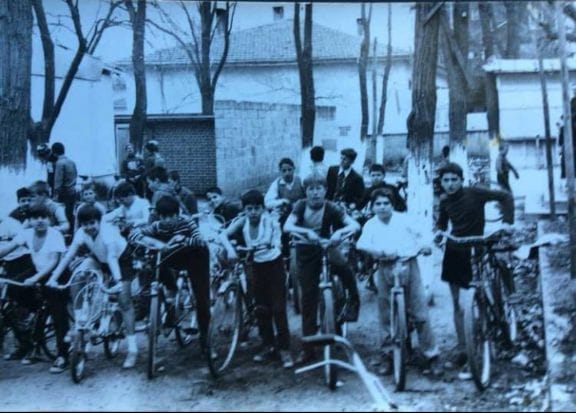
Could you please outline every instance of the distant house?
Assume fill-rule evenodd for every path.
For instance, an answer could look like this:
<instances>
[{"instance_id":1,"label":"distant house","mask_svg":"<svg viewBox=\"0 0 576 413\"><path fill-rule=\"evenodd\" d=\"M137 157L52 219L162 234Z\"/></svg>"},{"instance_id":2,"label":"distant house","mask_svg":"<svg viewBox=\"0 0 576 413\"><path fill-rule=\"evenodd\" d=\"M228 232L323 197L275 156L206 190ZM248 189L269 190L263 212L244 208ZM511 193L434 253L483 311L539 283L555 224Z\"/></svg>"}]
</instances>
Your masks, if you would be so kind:
<instances>
[{"instance_id":1,"label":"distant house","mask_svg":"<svg viewBox=\"0 0 576 413\"><path fill-rule=\"evenodd\" d=\"M509 157L527 160L527 166L536 167L543 167L545 163L544 119L542 93L539 76L538 63L537 59L494 59L482 67L486 72L493 73L496 79L499 101L500 127L502 139L511 143L511 152ZM556 143L559 130L557 125L563 112L562 99L562 90L560 78L560 59L544 59L543 64L546 75L550 118L551 135L554 142L554 161L558 162ZM576 86L576 59L572 58L568 60L571 82Z\"/></svg>"}]
</instances>

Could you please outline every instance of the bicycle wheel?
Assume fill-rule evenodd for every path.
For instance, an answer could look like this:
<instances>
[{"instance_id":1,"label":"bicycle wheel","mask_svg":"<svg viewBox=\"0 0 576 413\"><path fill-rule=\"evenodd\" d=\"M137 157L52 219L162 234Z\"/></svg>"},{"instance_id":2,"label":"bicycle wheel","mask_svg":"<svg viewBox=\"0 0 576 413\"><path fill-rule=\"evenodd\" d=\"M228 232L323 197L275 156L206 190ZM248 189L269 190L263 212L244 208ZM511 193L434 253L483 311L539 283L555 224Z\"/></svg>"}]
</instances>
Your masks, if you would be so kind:
<instances>
[{"instance_id":1,"label":"bicycle wheel","mask_svg":"<svg viewBox=\"0 0 576 413\"><path fill-rule=\"evenodd\" d=\"M194 335L198 333L198 329L196 321L196 314L194 310L195 306L193 295L187 285L185 285L178 290L175 299L175 316L176 320L174 329L177 344L182 348L186 347L193 341Z\"/></svg>"},{"instance_id":2,"label":"bicycle wheel","mask_svg":"<svg viewBox=\"0 0 576 413\"><path fill-rule=\"evenodd\" d=\"M157 350L158 337L160 325L160 299L159 294L151 296L150 304L149 326L148 333L148 349L147 372L148 379L153 379L156 372Z\"/></svg>"},{"instance_id":3,"label":"bicycle wheel","mask_svg":"<svg viewBox=\"0 0 576 413\"><path fill-rule=\"evenodd\" d=\"M341 336L346 337L347 331L347 324L344 317L345 317L344 311L346 306L346 293L343 286L341 279L336 275L332 275L332 279L333 287L332 286L334 301L334 312L336 316L336 334Z\"/></svg>"},{"instance_id":4,"label":"bicycle wheel","mask_svg":"<svg viewBox=\"0 0 576 413\"><path fill-rule=\"evenodd\" d=\"M86 360L84 330L78 330L75 336L72 346L72 350L70 356L70 368L72 380L76 383L80 383L84 377Z\"/></svg>"},{"instance_id":5,"label":"bicycle wheel","mask_svg":"<svg viewBox=\"0 0 576 413\"><path fill-rule=\"evenodd\" d=\"M42 350L43 353L52 361L56 359L57 355L57 347L55 330L54 323L51 316L44 313L43 315L39 315L38 323L41 328L41 332L38 338L38 344Z\"/></svg>"},{"instance_id":6,"label":"bicycle wheel","mask_svg":"<svg viewBox=\"0 0 576 413\"><path fill-rule=\"evenodd\" d=\"M495 299L500 318L499 322L504 342L507 346L512 346L516 340L518 335L517 317L514 307L510 301L510 296L511 292L508 285L504 279L500 270L496 270L496 274L494 282Z\"/></svg>"},{"instance_id":7,"label":"bicycle wheel","mask_svg":"<svg viewBox=\"0 0 576 413\"><path fill-rule=\"evenodd\" d=\"M488 321L487 308L482 291L478 289L474 289L471 293L471 297L464 307L464 330L466 349L469 365L474 382L477 388L482 391L490 385L491 377L491 342L488 329Z\"/></svg>"},{"instance_id":8,"label":"bicycle wheel","mask_svg":"<svg viewBox=\"0 0 576 413\"><path fill-rule=\"evenodd\" d=\"M407 324L405 302L404 296L401 292L400 294L394 294L392 301L391 335L393 348L393 377L396 390L401 391L405 389L406 375L406 364L408 351L407 346Z\"/></svg>"},{"instance_id":9,"label":"bicycle wheel","mask_svg":"<svg viewBox=\"0 0 576 413\"><path fill-rule=\"evenodd\" d=\"M321 293L320 310L321 322L320 326L322 334L336 334L336 326L333 296L333 291L329 288L324 288ZM325 383L331 390L336 390L338 372L336 367L328 362L331 360L331 356L334 350L333 346L329 345L324 346L324 361L327 362L324 367Z\"/></svg>"},{"instance_id":10,"label":"bicycle wheel","mask_svg":"<svg viewBox=\"0 0 576 413\"><path fill-rule=\"evenodd\" d=\"M103 337L104 353L108 359L112 359L116 357L119 351L120 345L124 336L125 338L122 313L118 308L112 313L108 328L107 335Z\"/></svg>"},{"instance_id":11,"label":"bicycle wheel","mask_svg":"<svg viewBox=\"0 0 576 413\"><path fill-rule=\"evenodd\" d=\"M230 365L239 342L243 323L243 311L242 298L240 293L238 284L230 284L223 293L219 294L213 307L210 323L208 339L208 345L211 351L215 353L217 357L208 357L209 369L214 378L218 376Z\"/></svg>"}]
</instances>

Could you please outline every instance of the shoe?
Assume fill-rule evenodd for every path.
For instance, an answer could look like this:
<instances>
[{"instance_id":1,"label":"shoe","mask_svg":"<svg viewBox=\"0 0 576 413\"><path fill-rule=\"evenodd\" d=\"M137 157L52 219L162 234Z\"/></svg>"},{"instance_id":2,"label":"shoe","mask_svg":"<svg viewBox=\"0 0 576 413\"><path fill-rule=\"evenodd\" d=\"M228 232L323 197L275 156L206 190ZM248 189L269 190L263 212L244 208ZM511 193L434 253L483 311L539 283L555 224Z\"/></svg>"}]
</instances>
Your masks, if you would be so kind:
<instances>
[{"instance_id":1,"label":"shoe","mask_svg":"<svg viewBox=\"0 0 576 413\"><path fill-rule=\"evenodd\" d=\"M148 326L147 320L141 320L135 322L135 332L142 332L147 330Z\"/></svg>"},{"instance_id":2,"label":"shoe","mask_svg":"<svg viewBox=\"0 0 576 413\"><path fill-rule=\"evenodd\" d=\"M27 356L29 354L29 350L27 348L19 347L18 349L13 352L9 354L4 355L4 360L20 360Z\"/></svg>"},{"instance_id":3,"label":"shoe","mask_svg":"<svg viewBox=\"0 0 576 413\"><path fill-rule=\"evenodd\" d=\"M35 363L38 359L38 355L33 351L32 351L27 354L21 359L21 364L26 365L30 365Z\"/></svg>"},{"instance_id":4,"label":"shoe","mask_svg":"<svg viewBox=\"0 0 576 413\"><path fill-rule=\"evenodd\" d=\"M290 368L294 367L294 362L289 351L287 350L280 350L280 356L283 368L289 369Z\"/></svg>"},{"instance_id":5,"label":"shoe","mask_svg":"<svg viewBox=\"0 0 576 413\"><path fill-rule=\"evenodd\" d=\"M134 367L136 363L138 353L136 352L131 352L129 351L125 360L123 364L123 369L129 369Z\"/></svg>"},{"instance_id":6,"label":"shoe","mask_svg":"<svg viewBox=\"0 0 576 413\"><path fill-rule=\"evenodd\" d=\"M253 357L253 361L258 362L263 362L272 358L275 354L276 353L274 347L268 346L264 346L263 350L262 350Z\"/></svg>"},{"instance_id":7,"label":"shoe","mask_svg":"<svg viewBox=\"0 0 576 413\"><path fill-rule=\"evenodd\" d=\"M316 359L316 354L314 350L302 350L299 354L295 362L296 365L308 364Z\"/></svg>"},{"instance_id":8,"label":"shoe","mask_svg":"<svg viewBox=\"0 0 576 413\"><path fill-rule=\"evenodd\" d=\"M467 356L465 352L457 352L446 362L445 367L449 369L458 368L460 368L466 365L467 361Z\"/></svg>"},{"instance_id":9,"label":"shoe","mask_svg":"<svg viewBox=\"0 0 576 413\"><path fill-rule=\"evenodd\" d=\"M470 380L472 379L472 375L470 369L468 365L466 365L458 374L458 378L461 380Z\"/></svg>"},{"instance_id":10,"label":"shoe","mask_svg":"<svg viewBox=\"0 0 576 413\"><path fill-rule=\"evenodd\" d=\"M54 362L49 371L53 374L57 374L61 373L68 367L68 363L66 359L63 357L59 356Z\"/></svg>"}]
</instances>

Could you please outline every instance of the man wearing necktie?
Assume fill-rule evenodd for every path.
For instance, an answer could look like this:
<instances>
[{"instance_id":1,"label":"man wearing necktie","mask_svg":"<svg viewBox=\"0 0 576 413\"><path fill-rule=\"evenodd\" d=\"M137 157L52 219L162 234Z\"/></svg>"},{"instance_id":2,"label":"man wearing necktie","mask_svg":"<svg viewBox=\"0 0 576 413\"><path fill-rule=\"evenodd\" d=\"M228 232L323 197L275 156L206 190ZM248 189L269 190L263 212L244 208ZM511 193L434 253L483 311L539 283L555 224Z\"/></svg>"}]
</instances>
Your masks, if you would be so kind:
<instances>
[{"instance_id":1,"label":"man wearing necktie","mask_svg":"<svg viewBox=\"0 0 576 413\"><path fill-rule=\"evenodd\" d=\"M348 207L353 208L360 203L363 197L365 188L364 182L362 176L355 171L352 166L357 156L356 150L350 148L346 148L341 151L341 160L340 165L331 166L328 170L327 179L327 193L326 198L333 201L346 203Z\"/></svg>"}]
</instances>

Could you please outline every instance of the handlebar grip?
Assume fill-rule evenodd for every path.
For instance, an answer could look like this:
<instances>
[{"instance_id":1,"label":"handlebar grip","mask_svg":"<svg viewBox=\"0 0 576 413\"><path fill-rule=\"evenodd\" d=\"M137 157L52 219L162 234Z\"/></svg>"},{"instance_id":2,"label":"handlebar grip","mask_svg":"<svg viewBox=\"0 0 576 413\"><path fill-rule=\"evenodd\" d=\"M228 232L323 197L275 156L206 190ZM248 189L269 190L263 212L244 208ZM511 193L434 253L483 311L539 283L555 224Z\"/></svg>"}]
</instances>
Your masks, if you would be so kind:
<instances>
[{"instance_id":1,"label":"handlebar grip","mask_svg":"<svg viewBox=\"0 0 576 413\"><path fill-rule=\"evenodd\" d=\"M332 345L336 343L336 335L332 334L315 334L317 335L306 336L302 337L302 341L304 344L308 344L316 346L321 346Z\"/></svg>"}]
</instances>

